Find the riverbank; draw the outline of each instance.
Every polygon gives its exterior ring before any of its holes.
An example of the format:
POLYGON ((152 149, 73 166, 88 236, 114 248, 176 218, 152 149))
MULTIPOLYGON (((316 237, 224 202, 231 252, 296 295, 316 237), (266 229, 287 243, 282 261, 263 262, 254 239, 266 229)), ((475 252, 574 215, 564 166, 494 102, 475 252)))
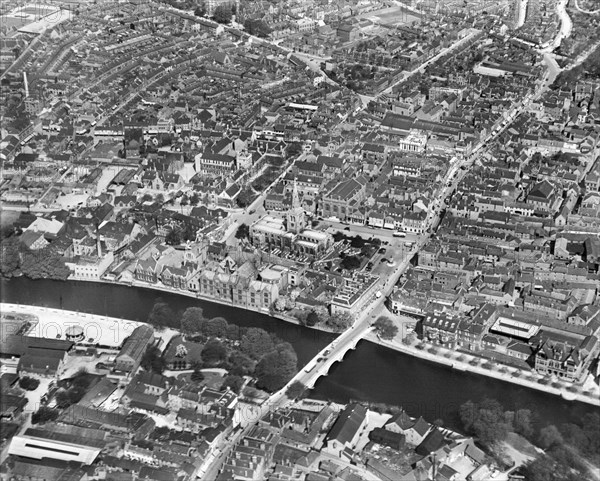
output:
MULTIPOLYGON (((460 372, 467 372, 511 383, 523 387, 558 396, 567 401, 578 401, 600 408, 600 398, 594 393, 576 392, 546 384, 538 383, 542 378, 534 373, 503 365, 499 367, 493 366, 491 369, 484 367, 489 361, 462 352, 452 351, 436 346, 438 353, 434 354, 427 350, 431 345, 419 350, 414 344, 410 346, 398 341, 388 341, 381 339, 374 332, 365 335, 364 340, 413 357, 449 367, 460 372)), ((68 326, 77 325, 83 327, 88 344, 99 344, 106 346, 118 347, 134 328, 142 323, 131 320, 53 308, 9 303, 0 303, 1 313, 16 312, 34 315, 40 319, 40 323, 32 328, 30 334, 42 337, 56 338, 59 334, 64 337, 64 331, 68 326)), ((165 346, 175 334, 177 330, 167 329, 158 334, 165 346)), ((164 289, 165 292, 174 293, 172 289, 164 289)), ((226 303, 220 303, 224 305, 231 305, 226 303)))
MULTIPOLYGON (((119 349, 125 339, 130 336, 134 329, 144 323, 127 319, 106 316, 74 311, 38 306, 7 303, 1 302, 0 307, 0 312, 4 315, 12 313, 27 314, 33 316, 37 320, 27 332, 28 336, 53 339, 65 339, 66 330, 70 327, 80 326, 83 332, 83 340, 77 344, 84 346, 97 346, 110 349, 119 349)), ((176 330, 167 328, 156 332, 156 337, 160 338, 161 347, 166 346, 173 337, 180 333, 176 330)), ((2 324, 2 333, 7 336, 13 332, 9 321, 4 320, 2 324)))
POLYGON ((339 332, 334 331, 325 327, 317 325, 313 326, 307 326, 294 317, 286 315, 282 313, 273 313, 270 310, 236 304, 221 299, 203 295, 189 291, 182 290, 162 285, 146 283, 139 281, 134 281, 130 284, 122 283, 105 279, 88 279, 70 278, 69 281, 82 282, 103 283, 116 286, 133 287, 179 295, 194 299, 222 305, 242 310, 245 310, 272 317, 290 323, 307 328, 332 334, 339 334, 339 332))
POLYGON ((483 367, 491 361, 462 352, 452 351, 439 346, 435 347, 439 354, 434 354, 427 351, 432 345, 419 350, 415 345, 407 345, 401 342, 383 340, 373 333, 366 334, 365 340, 402 353, 418 358, 446 366, 458 371, 476 374, 492 378, 549 394, 556 395, 567 401, 578 401, 600 408, 600 397, 597 391, 592 393, 571 391, 566 387, 560 388, 547 384, 539 384, 542 377, 533 372, 528 372, 506 365, 494 366, 490 369, 483 367))

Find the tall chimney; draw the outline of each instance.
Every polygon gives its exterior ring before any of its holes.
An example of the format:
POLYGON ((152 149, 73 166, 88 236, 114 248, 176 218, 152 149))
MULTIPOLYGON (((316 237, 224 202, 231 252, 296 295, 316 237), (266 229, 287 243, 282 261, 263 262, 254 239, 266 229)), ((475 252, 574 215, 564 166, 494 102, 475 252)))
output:
POLYGON ((96 231, 97 251, 97 255, 99 259, 102 257, 101 244, 101 242, 99 232, 99 225, 97 221, 96 224, 96 231))

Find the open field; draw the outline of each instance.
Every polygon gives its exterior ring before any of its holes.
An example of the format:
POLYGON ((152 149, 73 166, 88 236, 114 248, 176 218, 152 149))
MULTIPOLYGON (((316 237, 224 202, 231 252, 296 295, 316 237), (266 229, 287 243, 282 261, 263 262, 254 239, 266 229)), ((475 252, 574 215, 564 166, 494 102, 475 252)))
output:
POLYGON ((0 227, 8 226, 13 224, 19 217, 20 215, 20 211, 4 210, 0 210, 0 227))
POLYGON ((419 22, 420 20, 418 17, 399 7, 391 7, 370 12, 360 15, 359 18, 365 18, 382 25, 389 25, 387 26, 409 24, 413 22, 419 22))

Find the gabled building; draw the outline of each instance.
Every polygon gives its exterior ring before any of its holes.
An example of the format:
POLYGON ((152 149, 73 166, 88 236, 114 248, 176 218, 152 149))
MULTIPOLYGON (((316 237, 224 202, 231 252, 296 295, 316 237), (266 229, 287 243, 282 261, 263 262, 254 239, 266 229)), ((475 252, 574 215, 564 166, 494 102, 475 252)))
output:
POLYGON ((358 404, 349 404, 341 413, 331 429, 325 438, 323 450, 324 452, 341 458, 345 450, 354 448, 362 433, 366 424, 367 410, 362 406, 358 404))
POLYGON ((126 340, 115 360, 115 370, 130 373, 135 372, 139 366, 142 358, 148 346, 154 342, 154 331, 152 327, 148 325, 141 325, 136 328, 126 340))

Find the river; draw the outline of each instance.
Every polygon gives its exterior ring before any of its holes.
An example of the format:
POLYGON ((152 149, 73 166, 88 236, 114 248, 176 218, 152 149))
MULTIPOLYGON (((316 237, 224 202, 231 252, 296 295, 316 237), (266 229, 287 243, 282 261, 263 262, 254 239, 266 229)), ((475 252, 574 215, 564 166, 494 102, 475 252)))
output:
MULTIPOLYGON (((458 427, 458 407, 469 399, 476 401, 487 397, 498 398, 507 409, 529 408, 536 414, 538 427, 551 423, 578 422, 586 413, 599 411, 592 406, 582 403, 565 401, 559 397, 489 378, 457 371, 361 340, 356 350, 347 354, 344 362, 334 365, 328 376, 319 380, 310 396, 344 403, 355 400, 401 405, 413 416, 422 415, 428 420, 443 419, 446 426, 454 428, 458 427)), ((229 322, 245 327, 260 327, 291 343, 298 354, 299 364, 305 363, 333 339, 333 335, 291 324, 265 315, 182 296, 144 289, 98 283, 33 280, 22 277, 0 282, 0 299, 4 302, 29 304, 60 308, 141 321, 145 320, 156 298, 161 297, 180 313, 190 306, 202 307, 206 317, 222 316, 229 322)))

